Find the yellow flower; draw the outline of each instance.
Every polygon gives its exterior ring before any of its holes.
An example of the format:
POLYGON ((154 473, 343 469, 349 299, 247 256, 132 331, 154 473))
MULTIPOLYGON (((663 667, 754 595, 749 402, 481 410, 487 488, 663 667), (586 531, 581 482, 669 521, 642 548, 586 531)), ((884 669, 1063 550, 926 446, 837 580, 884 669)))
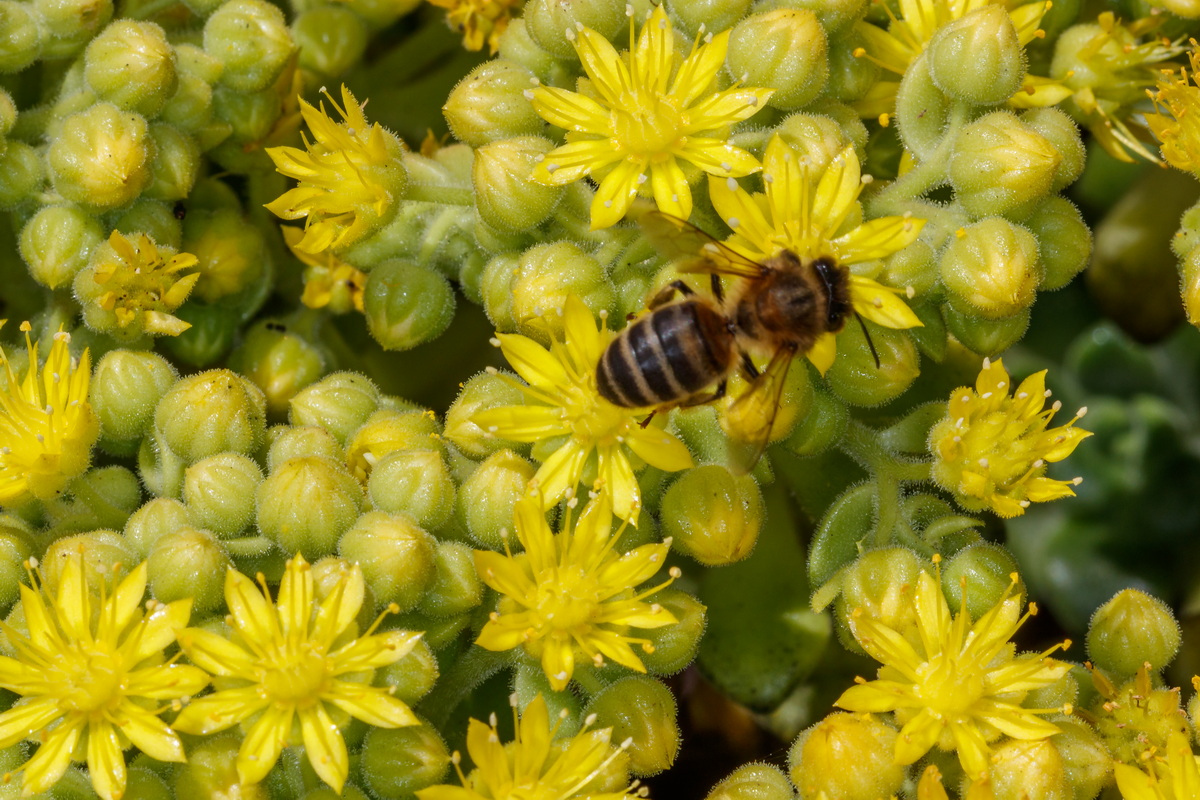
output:
POLYGON ((95 328, 111 328, 110 320, 132 337, 147 332, 151 334, 176 336, 192 326, 172 314, 188 297, 201 275, 197 270, 183 276, 179 273, 196 268, 199 259, 191 253, 176 253, 169 247, 159 248, 149 236, 141 232, 130 239, 114 229, 108 240, 108 248, 101 250, 98 258, 81 273, 74 286, 85 307, 84 314, 95 328))
MULTIPOLYGON (((859 160, 852 146, 847 146, 826 165, 813 164, 777 135, 767 145, 764 161, 765 194, 749 194, 731 179, 709 178, 709 189, 714 208, 735 233, 725 243, 753 260, 763 261, 785 249, 794 252, 805 264, 822 257, 832 257, 843 267, 884 258, 915 242, 926 221, 905 216, 890 216, 862 222, 858 197, 864 183, 859 160)), ((850 274, 850 296, 855 313, 884 327, 899 329, 917 327, 923 324, 899 296, 904 291, 893 289, 862 275, 850 274)), ((837 351, 834 333, 825 333, 807 356, 823 374, 832 364, 837 351)))
MULTIPOLYGON (((897 76, 894 80, 880 79, 863 99, 852 104, 864 118, 874 118, 893 111, 900 79, 913 61, 922 53, 939 28, 995 1, 991 0, 900 0, 898 17, 889 2, 878 3, 892 20, 886 30, 865 21, 856 22, 855 31, 865 43, 852 53, 857 57, 864 57, 897 76)), ((1016 30, 1019 43, 1024 46, 1043 34, 1039 29, 1040 22, 1052 3, 1047 0, 1039 0, 1011 8, 1009 15, 1016 30)), ((1044 91, 1035 76, 1027 76, 1023 90, 1017 96, 1044 91)), ((1057 101, 1050 98, 1046 105, 1057 101)))
POLYGON ((73 555, 64 562, 54 596, 31 570, 31 587, 21 586, 21 604, 27 633, 4 624, 2 628, 17 657, 0 656, 0 686, 23 696, 10 710, 0 714, 0 749, 32 736, 41 743, 37 751, 24 766, 23 793, 27 795, 49 790, 64 774, 77 750, 85 751, 92 786, 104 800, 115 800, 125 795, 126 771, 123 750, 133 745, 156 761, 185 762, 181 740, 158 716, 165 708, 160 701, 175 701, 200 691, 208 682, 208 676, 196 667, 164 662, 163 653, 190 616, 191 599, 164 604, 148 601, 145 613, 139 607, 146 588, 146 566, 144 562, 118 583, 111 596, 100 586, 98 608, 86 578, 82 555, 73 555))
POLYGON ((1196 86, 1196 71, 1200 64, 1200 55, 1197 51, 1197 42, 1193 38, 1189 55, 1192 71, 1190 77, 1186 67, 1180 67, 1177 74, 1172 70, 1164 70, 1157 82, 1156 91, 1147 90, 1156 107, 1165 110, 1146 115, 1147 125, 1160 142, 1163 158, 1174 167, 1200 175, 1200 86, 1196 86))
MULTIPOLYGON (((560 534, 552 534, 535 491, 515 504, 514 527, 524 552, 517 554, 475 550, 475 565, 482 580, 502 595, 497 611, 492 613, 476 643, 491 651, 506 651, 522 645, 531 656, 539 658, 547 679, 557 692, 568 687, 578 655, 582 654, 599 666, 607 659, 642 673, 646 667, 630 645, 639 643, 648 653, 653 650, 648 640, 627 634, 629 627, 650 629, 678 622, 667 609, 645 600, 668 584, 637 593, 634 589, 655 575, 663 565, 670 542, 643 545, 623 554, 613 550, 618 535, 612 533, 612 510, 608 492, 602 492, 587 505, 572 528, 569 511, 560 534)), ((679 576, 678 568, 671 569, 671 580, 679 576)))
POLYGON ((1200 766, 1185 733, 1173 732, 1168 739, 1165 756, 1155 753, 1146 760, 1144 771, 1128 764, 1118 763, 1114 765, 1114 774, 1118 788, 1125 800, 1193 800, 1200 797, 1200 766))
POLYGON ((914 600, 919 641, 909 642, 900 633, 857 610, 851 613, 850 628, 855 638, 867 653, 881 663, 878 680, 868 682, 860 677, 834 704, 849 711, 877 713, 893 711, 902 727, 896 741, 895 763, 913 764, 935 745, 945 750, 957 750, 959 761, 972 781, 986 776, 990 751, 988 743, 1003 734, 1023 741, 1051 737, 1059 728, 1037 716, 1060 709, 1036 710, 1020 706, 1027 692, 1053 684, 1069 672, 1070 666, 1048 656, 1070 642, 1065 642, 1042 653, 1015 657, 1010 638, 1037 609, 1032 603, 1025 615, 1020 615, 1021 597, 1012 593, 1018 579, 1015 572, 1003 597, 973 625, 965 606, 953 617, 941 590, 940 578, 923 571, 918 578, 914 600))
POLYGON ((518 334, 497 334, 496 342, 513 368, 529 385, 518 385, 532 403, 491 409, 475 414, 472 421, 490 435, 515 441, 541 443, 548 451, 534 478, 541 492, 545 509, 551 507, 580 483, 587 469, 610 494, 616 515, 636 525, 642 497, 627 450, 650 465, 666 471, 677 471, 693 465, 688 449, 676 437, 653 425, 642 427, 632 410, 615 406, 599 395, 595 379, 596 365, 612 334, 602 325, 598 330, 590 312, 579 297, 571 296, 566 300, 563 321, 565 341, 553 338, 548 351, 532 339, 518 334))
POLYGON ((722 91, 709 91, 724 64, 730 32, 726 31, 710 38, 704 46, 693 45, 691 53, 675 68, 675 35, 662 4, 655 6, 634 43, 631 12, 630 49, 623 58, 603 36, 587 27, 574 34, 574 44, 589 80, 582 93, 544 86, 525 92, 538 114, 552 124, 567 130, 567 144, 548 153, 532 172, 534 181, 560 186, 605 169, 591 208, 592 229, 608 227, 622 219, 649 175, 650 189, 660 210, 686 220, 692 209, 692 193, 680 161, 687 162, 707 173, 735 177, 754 173, 761 167, 751 154, 730 144, 722 130, 755 114, 774 90, 734 86, 722 91))
POLYGON ((540 694, 532 700, 516 722, 514 741, 501 744, 494 714, 488 726, 474 718, 470 720, 467 736, 467 750, 476 768, 467 777, 461 773, 459 752, 454 754, 454 761, 462 786, 440 785, 416 791, 419 800, 636 800, 645 795, 626 791, 604 791, 599 784, 631 743, 628 739, 619 748, 610 744, 611 728, 591 731, 586 723, 581 732, 564 741, 554 741, 558 725, 551 726, 546 702, 540 694))
POLYGON ((270 772, 282 750, 295 737, 295 721, 311 766, 319 777, 340 793, 349 771, 348 753, 339 726, 352 716, 376 727, 392 728, 419 723, 405 703, 391 696, 390 690, 369 685, 371 671, 405 657, 422 634, 400 631, 373 634, 379 620, 361 637, 353 624, 364 600, 365 583, 359 566, 348 567, 319 606, 315 600, 311 568, 301 555, 289 560, 274 604, 264 583, 260 592, 249 578, 230 568, 226 575, 225 596, 233 632, 230 640, 198 627, 182 631, 178 642, 190 659, 213 674, 223 689, 189 703, 173 723, 177 730, 198 735, 213 734, 251 718, 238 754, 236 769, 242 783, 258 783, 270 772))
POLYGON ((326 92, 326 96, 345 122, 338 124, 326 113, 323 103, 319 110, 301 99, 301 112, 315 140, 305 140, 306 150, 284 146, 265 149, 281 174, 297 179, 300 184, 265 206, 279 217, 290 220, 305 218, 304 236, 295 247, 310 253, 346 247, 387 222, 394 213, 407 179, 402 161, 405 146, 378 124, 368 124, 362 108, 348 89, 342 86, 343 108, 326 92))
POLYGON ((497 52, 499 36, 506 30, 514 10, 523 5, 523 0, 428 0, 433 5, 447 10, 447 23, 455 30, 464 34, 463 46, 472 51, 480 51, 486 41, 492 56, 497 52))
POLYGON ((56 334, 45 364, 39 372, 37 346, 29 338, 30 325, 24 322, 20 328, 26 335, 29 365, 23 380, 18 380, 10 362, 5 356, 6 385, 0 392, 0 506, 17 506, 32 499, 49 500, 62 491, 70 479, 86 470, 90 462, 91 449, 99 434, 99 422, 87 401, 90 378, 90 364, 87 349, 77 363, 71 358, 68 347, 70 335, 62 330, 56 334))
POLYGON ((293 226, 281 226, 285 242, 291 252, 307 267, 304 272, 304 288, 301 300, 307 307, 316 309, 326 307, 335 314, 345 313, 351 310, 363 311, 363 296, 366 280, 366 274, 340 259, 328 250, 315 254, 308 253, 298 247, 304 233, 293 226))
POLYGON ((1082 480, 1057 480, 1045 476, 1047 464, 1064 460, 1090 432, 1073 426, 1087 411, 1083 407, 1068 424, 1047 430, 1048 423, 1062 405, 1057 401, 1047 410, 1043 406, 1050 393, 1045 388, 1045 369, 1026 378, 1010 397, 1010 379, 1000 360, 985 360, 974 390, 962 386, 950 396, 947 417, 930 431, 930 448, 934 457, 932 476, 937 483, 953 493, 960 504, 973 511, 988 508, 1005 518, 1021 515, 1031 502, 1043 502, 1074 495, 1072 487, 1082 480))

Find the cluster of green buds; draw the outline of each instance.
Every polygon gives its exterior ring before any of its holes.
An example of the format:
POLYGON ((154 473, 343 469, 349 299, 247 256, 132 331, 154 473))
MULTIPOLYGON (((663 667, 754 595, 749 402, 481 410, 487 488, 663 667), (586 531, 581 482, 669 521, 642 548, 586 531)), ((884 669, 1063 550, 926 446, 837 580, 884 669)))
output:
POLYGON ((1095 305, 1144 341, 1162 337, 1184 316, 1200 327, 1200 214, 1193 186, 1137 177, 1138 162, 1200 175, 1199 10, 1185 0, 1108 9, 1071 2, 573 0, 0 0, 0 298, 19 344, 0 351, 0 773, 23 796, 297 800, 614 800, 708 794, 709 800, 1017 800, 1023 798, 1178 800, 1200 791, 1195 755, 1200 701, 1185 702, 1170 667, 1186 644, 1173 610, 1145 589, 1195 605, 1196 580, 1161 568, 1194 553, 1195 396, 1165 364, 1200 367, 1195 331, 1148 352, 1102 323, 1075 280, 1090 262, 1095 305), (718 784, 683 790, 670 770, 705 724, 725 735, 757 725, 791 746, 784 764, 746 763, 718 784), (1063 631, 1029 625, 1041 596, 1063 631), (1154 266, 1138 266, 1154 232, 1154 266))

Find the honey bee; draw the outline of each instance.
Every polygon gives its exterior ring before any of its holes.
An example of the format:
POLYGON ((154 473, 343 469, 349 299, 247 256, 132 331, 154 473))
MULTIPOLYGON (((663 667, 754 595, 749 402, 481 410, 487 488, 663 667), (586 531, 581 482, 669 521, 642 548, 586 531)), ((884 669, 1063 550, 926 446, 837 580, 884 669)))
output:
POLYGON ((739 367, 752 386, 727 409, 727 414, 752 421, 737 462, 748 470, 766 449, 785 385, 788 368, 796 355, 808 352, 822 334, 840 332, 852 310, 848 272, 829 256, 805 261, 787 249, 761 263, 746 258, 685 221, 659 212, 647 212, 639 219, 649 238, 669 257, 688 256, 677 268, 682 273, 706 273, 711 276, 712 298, 695 293, 684 281, 673 281, 651 299, 648 314, 632 322, 605 348, 596 367, 598 393, 614 404, 625 408, 692 406, 714 401, 724 396, 729 376, 739 367), (738 279, 728 293, 723 290, 722 275, 738 279), (761 372, 750 354, 771 358, 761 372))

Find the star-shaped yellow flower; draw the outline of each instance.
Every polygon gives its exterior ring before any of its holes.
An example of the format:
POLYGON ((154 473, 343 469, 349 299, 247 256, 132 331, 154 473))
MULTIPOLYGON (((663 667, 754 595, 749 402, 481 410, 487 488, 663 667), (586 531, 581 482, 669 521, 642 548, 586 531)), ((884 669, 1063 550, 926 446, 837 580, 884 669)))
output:
POLYGON ((201 275, 199 271, 183 273, 196 268, 199 259, 191 253, 176 253, 173 248, 159 246, 143 232, 128 238, 115 229, 108 239, 107 246, 99 248, 91 263, 75 279, 74 288, 83 306, 84 317, 90 326, 122 338, 134 338, 143 334, 176 336, 192 326, 172 314, 186 300, 201 275))
POLYGON ((1175 732, 1169 736, 1165 754, 1153 754, 1145 764, 1145 771, 1129 764, 1120 763, 1114 764, 1114 774, 1118 788, 1124 800, 1191 800, 1200 797, 1200 764, 1193 752, 1186 734, 1175 732))
POLYGON ((990 742, 1002 735, 1033 741, 1054 735, 1059 729, 1038 715, 1061 711, 1023 708, 1021 702, 1029 691, 1053 684, 1069 672, 1070 665, 1049 657, 1052 652, 1070 645, 1067 641, 1040 654, 1016 656, 1009 640, 1036 609, 1033 605, 1021 616, 1022 597, 1012 594, 1018 578, 1013 573, 1009 588, 997 604, 972 624, 965 602, 957 615, 952 615, 944 597, 939 578, 927 572, 920 573, 914 597, 918 640, 914 641, 856 609, 849 621, 852 634, 865 651, 882 664, 877 681, 856 680, 859 684, 845 691, 834 704, 849 711, 877 713, 894 712, 901 727, 896 743, 895 763, 911 765, 936 745, 945 750, 956 750, 963 768, 973 781, 987 775, 990 742))
MULTIPOLYGON (((536 490, 516 503, 513 525, 524 552, 516 554, 477 550, 474 557, 481 580, 502 594, 499 606, 482 630, 476 643, 489 650, 506 651, 522 645, 531 656, 539 659, 552 688, 561 692, 570 682, 579 654, 602 666, 605 658, 642 673, 646 668, 630 644, 651 648, 648 640, 628 634, 629 628, 653 629, 678 622, 668 609, 646 600, 664 586, 637 593, 636 588, 656 574, 662 567, 669 549, 669 542, 643 545, 625 554, 612 550, 618 536, 613 534, 611 501, 605 491, 590 502, 572 528, 569 514, 561 532, 554 535, 548 525, 536 490)), ((673 567, 672 580, 680 573, 673 567)))
POLYGON ((547 443, 555 448, 545 454, 535 477, 547 509, 579 484, 587 470, 609 491, 616 515, 636 525, 641 502, 641 494, 629 453, 662 470, 678 471, 694 464, 684 443, 655 425, 642 426, 634 410, 614 406, 597 392, 595 376, 596 366, 612 335, 603 325, 598 329, 589 310, 577 296, 566 300, 563 321, 564 341, 553 337, 549 351, 532 339, 518 334, 497 334, 497 343, 514 370, 528 383, 518 385, 531 402, 525 405, 494 408, 474 414, 473 421, 490 435, 521 442, 547 443))
POLYGON ((1147 124, 1154 135, 1161 143, 1161 151, 1164 159, 1174 167, 1200 175, 1200 86, 1196 82, 1197 69, 1200 65, 1200 56, 1196 41, 1192 40, 1189 55, 1191 70, 1190 76, 1186 67, 1179 67, 1177 72, 1173 70, 1164 70, 1158 81, 1156 90, 1148 91, 1158 110, 1145 116, 1147 124))
MULTIPOLYGON (((862 222, 858 198, 863 185, 860 163, 852 145, 846 147, 826 165, 813 164, 777 135, 767 145, 764 160, 765 193, 752 195, 731 179, 709 178, 710 195, 715 209, 734 232, 725 244, 753 260, 764 261, 785 249, 792 251, 804 262, 830 256, 842 267, 887 257, 917 240, 925 221, 907 216, 890 216, 862 222)), ((853 272, 849 278, 851 300, 855 313, 886 328, 904 329, 923 325, 899 295, 905 293, 853 272)), ((823 374, 832 364, 837 351, 834 333, 825 333, 807 356, 823 374)))
POLYGON ((22 790, 26 796, 48 790, 63 776, 78 748, 84 751, 93 788, 105 800, 120 800, 126 791, 126 766, 123 751, 132 745, 157 761, 185 762, 181 740, 158 716, 165 708, 161 701, 176 701, 202 690, 209 677, 196 667, 164 662, 163 653, 189 619, 191 599, 164 604, 149 601, 144 613, 140 607, 147 583, 146 563, 140 564, 118 583, 110 595, 100 586, 98 604, 86 576, 82 555, 73 555, 64 562, 55 592, 51 592, 31 570, 31 587, 21 586, 21 603, 26 631, 0 624, 17 657, 0 656, 0 686, 21 695, 21 699, 0 717, 0 749, 9 747, 28 737, 36 737, 41 745, 23 768, 22 790))
POLYGON ((388 689, 369 685, 371 671, 404 658, 422 634, 398 630, 358 635, 354 622, 365 598, 365 583, 359 566, 348 567, 320 604, 316 602, 311 568, 300 554, 289 560, 274 604, 265 585, 259 590, 250 579, 231 568, 226 574, 225 597, 233 632, 229 640, 201 627, 181 631, 178 642, 190 659, 212 673, 225 688, 189 703, 173 724, 178 731, 208 736, 251 719, 237 757, 237 772, 242 783, 258 783, 268 774, 292 736, 293 720, 297 720, 308 759, 317 775, 340 793, 349 771, 348 751, 338 725, 354 717, 376 727, 393 728, 420 723, 405 703, 392 696, 388 689))
POLYGON ((603 35, 585 27, 572 36, 582 65, 590 81, 580 92, 544 86, 526 92, 539 116, 568 131, 566 144, 550 152, 533 170, 534 181, 560 186, 605 169, 591 208, 592 229, 609 227, 623 218, 649 174, 649 189, 661 211, 685 219, 692 213, 692 197, 688 178, 680 162, 687 162, 705 172, 726 177, 740 177, 758 171, 759 163, 751 154, 729 143, 724 129, 755 114, 773 93, 771 89, 735 86, 719 92, 709 90, 725 62, 730 31, 721 32, 699 45, 676 67, 675 35, 663 5, 656 5, 634 43, 632 12, 629 51, 622 57, 603 35))

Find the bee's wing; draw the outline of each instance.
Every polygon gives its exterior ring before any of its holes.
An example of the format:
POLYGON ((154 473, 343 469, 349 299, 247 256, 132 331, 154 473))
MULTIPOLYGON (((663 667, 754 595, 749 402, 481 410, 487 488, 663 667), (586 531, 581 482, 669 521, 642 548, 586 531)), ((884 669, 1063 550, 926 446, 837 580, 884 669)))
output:
POLYGON ((676 267, 681 272, 722 274, 754 278, 759 277, 769 270, 763 265, 738 253, 687 221, 658 211, 650 211, 642 214, 638 220, 646 235, 662 254, 672 260, 682 260, 676 267))
POLYGON ((734 434, 730 440, 729 451, 731 466, 735 472, 743 474, 751 470, 762 456, 770 441, 773 426, 780 407, 789 368, 796 354, 796 348, 784 346, 778 349, 765 369, 754 381, 748 390, 727 408, 725 415, 727 427, 734 434))

